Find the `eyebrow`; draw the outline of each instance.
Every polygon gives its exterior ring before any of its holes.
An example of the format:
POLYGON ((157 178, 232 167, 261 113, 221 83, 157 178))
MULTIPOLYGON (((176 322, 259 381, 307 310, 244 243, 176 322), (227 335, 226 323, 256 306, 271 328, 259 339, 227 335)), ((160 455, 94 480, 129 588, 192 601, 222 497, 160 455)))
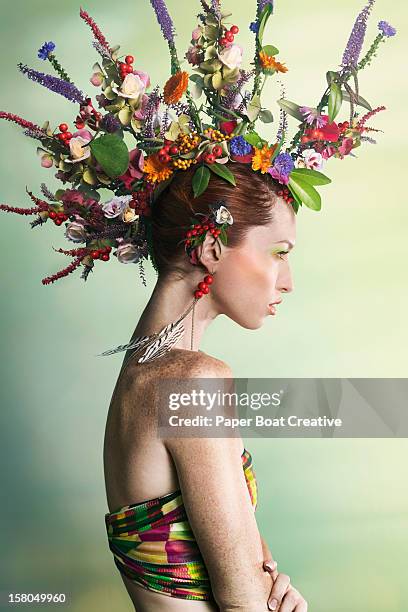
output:
POLYGON ((286 239, 284 240, 276 241, 277 245, 278 244, 283 242, 288 244, 290 249, 293 249, 295 245, 290 241, 286 239))

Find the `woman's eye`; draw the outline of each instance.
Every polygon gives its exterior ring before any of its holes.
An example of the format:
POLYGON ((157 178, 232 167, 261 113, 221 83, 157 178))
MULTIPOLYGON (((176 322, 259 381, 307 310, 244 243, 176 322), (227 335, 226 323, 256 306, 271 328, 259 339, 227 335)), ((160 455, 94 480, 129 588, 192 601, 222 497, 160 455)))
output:
POLYGON ((288 253, 288 251, 282 251, 276 254, 283 260, 286 259, 282 256, 284 255, 287 255, 288 253))

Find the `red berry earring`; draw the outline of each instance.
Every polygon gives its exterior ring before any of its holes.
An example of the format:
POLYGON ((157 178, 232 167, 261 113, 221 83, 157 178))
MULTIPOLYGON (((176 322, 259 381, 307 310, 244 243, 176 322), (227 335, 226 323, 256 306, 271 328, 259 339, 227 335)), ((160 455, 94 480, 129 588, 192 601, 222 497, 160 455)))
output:
MULTIPOLYGON (((210 206, 211 213, 207 216, 202 213, 196 213, 204 218, 201 223, 197 223, 192 219, 193 224, 190 227, 184 240, 186 252, 192 264, 197 266, 198 262, 195 252, 196 247, 203 243, 208 232, 212 234, 217 241, 218 237, 224 245, 227 245, 227 231, 228 226, 233 224, 233 217, 226 206, 224 200, 210 206)), ((194 293, 194 298, 199 299, 210 292, 210 286, 213 282, 214 273, 210 273, 205 276, 203 280, 199 282, 197 288, 194 293)))

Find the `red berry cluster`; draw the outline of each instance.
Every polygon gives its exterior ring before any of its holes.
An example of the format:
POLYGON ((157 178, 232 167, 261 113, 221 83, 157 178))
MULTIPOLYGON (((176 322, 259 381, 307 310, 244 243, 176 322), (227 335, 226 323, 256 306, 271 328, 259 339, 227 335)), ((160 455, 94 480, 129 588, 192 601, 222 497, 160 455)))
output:
POLYGON ((125 62, 119 62, 119 72, 122 79, 123 81, 127 75, 133 72, 133 67, 134 57, 131 55, 127 55, 125 58, 125 62))
POLYGON ((61 211, 59 212, 52 210, 49 213, 49 218, 53 220, 55 225, 59 226, 65 221, 68 219, 68 215, 61 211))
POLYGON ((223 35, 219 40, 219 42, 221 46, 225 46, 229 44, 234 42, 235 36, 239 33, 239 29, 238 26, 234 25, 228 30, 226 29, 223 35))
POLYGON ((213 282, 213 276, 209 274, 204 277, 203 281, 199 282, 197 290, 195 290, 194 295, 195 299, 199 299, 210 292, 210 287, 209 287, 213 282))
POLYGON ((212 152, 208 152, 203 154, 202 158, 204 162, 211 165, 211 164, 215 163, 217 158, 221 157, 223 155, 223 151, 221 146, 219 145, 215 145, 212 150, 212 152))
POLYGON ((65 123, 61 123, 59 126, 60 133, 57 136, 60 141, 68 146, 70 141, 72 137, 72 133, 68 131, 68 125, 65 123))
POLYGON ((179 153, 179 149, 176 145, 172 144, 174 145, 165 144, 160 150, 158 154, 159 159, 162 163, 166 163, 170 162, 171 158, 171 156, 177 156, 179 153))
POLYGON ((204 222, 204 223, 192 225, 186 234, 187 238, 185 243, 186 247, 190 247, 195 238, 200 236, 204 234, 208 231, 216 238, 221 234, 221 230, 216 227, 214 222, 204 222))
POLYGON ((112 251, 112 247, 108 246, 104 247, 102 247, 102 248, 91 251, 90 255, 91 255, 92 259, 99 259, 103 261, 109 261, 110 259, 110 252, 112 251))
POLYGON ((291 195, 289 189, 286 187, 284 187, 284 188, 278 191, 277 194, 278 196, 283 198, 288 204, 291 204, 294 200, 294 199, 291 195))

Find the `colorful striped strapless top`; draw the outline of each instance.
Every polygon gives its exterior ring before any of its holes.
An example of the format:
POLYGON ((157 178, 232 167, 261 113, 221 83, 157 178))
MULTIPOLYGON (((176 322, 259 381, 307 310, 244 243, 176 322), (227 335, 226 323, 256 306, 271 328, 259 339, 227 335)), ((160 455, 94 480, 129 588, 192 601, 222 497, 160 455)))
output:
MULTIPOLYGON (((116 566, 121 573, 144 588, 177 598, 195 600, 213 600, 209 577, 202 557, 189 524, 183 503, 180 489, 169 494, 147 501, 122 507, 116 511, 105 515, 105 522, 110 550, 113 554, 116 566)), ((245 448, 242 457, 243 469, 254 512, 257 506, 257 484, 251 454, 245 448)))

